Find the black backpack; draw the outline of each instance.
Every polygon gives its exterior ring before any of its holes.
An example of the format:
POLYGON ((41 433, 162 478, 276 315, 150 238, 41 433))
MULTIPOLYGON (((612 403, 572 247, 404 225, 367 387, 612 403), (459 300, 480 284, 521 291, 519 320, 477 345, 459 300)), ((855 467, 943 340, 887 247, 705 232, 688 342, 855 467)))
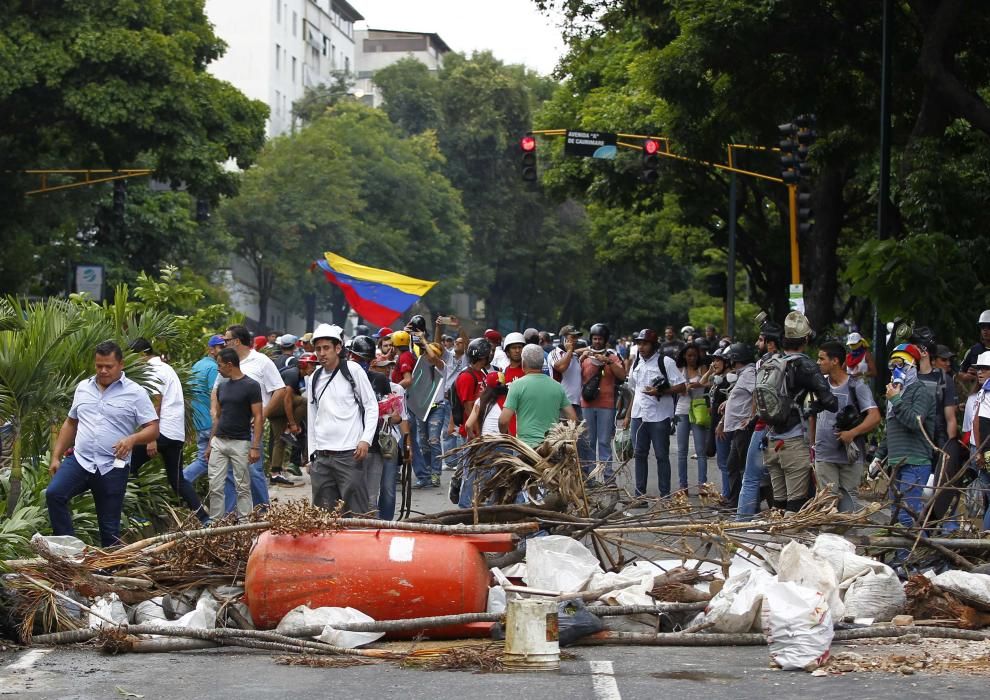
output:
POLYGON ((466 419, 464 415, 464 406, 456 390, 457 380, 463 373, 467 372, 481 385, 483 380, 479 380, 472 367, 467 367, 460 371, 448 391, 448 400, 450 404, 452 420, 455 426, 459 426, 463 425, 466 419))
MULTIPOLYGON (((338 365, 338 369, 348 382, 350 384, 355 401, 357 404, 363 428, 365 423, 364 408, 364 404, 356 387, 356 383, 347 365, 347 361, 341 360, 338 365)), ((313 404, 318 404, 319 399, 315 388, 324 368, 319 366, 313 376, 311 385, 313 395, 310 399, 313 404)))

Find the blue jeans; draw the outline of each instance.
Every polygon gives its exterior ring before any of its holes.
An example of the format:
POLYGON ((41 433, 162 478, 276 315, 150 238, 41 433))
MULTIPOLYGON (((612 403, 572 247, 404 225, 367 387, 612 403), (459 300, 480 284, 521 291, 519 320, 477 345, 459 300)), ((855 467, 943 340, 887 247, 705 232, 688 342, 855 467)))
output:
POLYGON ((730 478, 728 470, 728 460, 731 444, 731 440, 727 438, 719 438, 715 437, 716 459, 717 465, 721 473, 721 494, 724 499, 729 500, 731 496, 730 478))
POLYGON ((204 455, 209 443, 211 429, 207 429, 197 431, 197 458, 184 468, 183 472, 184 480, 191 484, 197 479, 206 474, 208 470, 208 465, 204 455))
MULTIPOLYGON (((252 502, 255 507, 262 505, 267 506, 269 503, 268 480, 264 470, 264 457, 266 449, 265 445, 267 432, 262 437, 259 460, 249 464, 249 470, 252 502)), ((232 468, 228 468, 228 472, 225 484, 225 513, 230 513, 236 511, 236 492, 232 468)))
POLYGON ((669 457, 670 430, 671 420, 667 419, 659 422, 644 422, 639 418, 633 418, 631 422, 631 432, 634 449, 635 475, 635 495, 640 496, 645 494, 648 481, 648 459, 649 451, 652 444, 657 464, 657 473, 659 492, 662 497, 670 495, 671 481, 671 467, 669 457))
POLYGON ((54 535, 75 535, 69 503, 72 498, 89 490, 93 493, 102 547, 108 547, 119 543, 120 524, 125 493, 130 471, 129 467, 113 469, 103 475, 86 471, 73 455, 66 456, 46 489, 46 502, 54 535))
POLYGON ((378 517, 384 520, 393 520, 395 515, 397 478, 398 470, 398 457, 383 460, 383 467, 377 505, 378 517))
POLYGON ((689 488, 688 473, 688 451, 689 437, 693 435, 694 449, 697 456, 698 468, 698 484, 703 484, 707 482, 707 457, 705 453, 707 437, 707 429, 703 426, 691 423, 689 414, 675 416, 678 457, 678 467, 679 485, 681 489, 689 488))
POLYGON ((409 416, 412 469, 417 481, 421 482, 428 482, 430 479, 430 474, 426 460, 421 448, 419 435, 421 430, 426 429, 419 426, 422 421, 410 411, 409 416))
POLYGON ((923 491, 931 472, 931 464, 905 465, 900 468, 896 480, 892 481, 889 493, 889 497, 894 500, 898 491, 900 495, 900 503, 892 507, 896 508, 896 518, 898 522, 906 527, 912 527, 917 524, 916 517, 921 519, 924 506, 923 491))
POLYGON ((611 481, 614 476, 612 466, 612 441, 615 429, 615 408, 604 408, 584 407, 583 411, 587 429, 587 439, 591 449, 592 461, 596 463, 605 463, 604 475, 605 481, 611 481))
POLYGON ((757 511, 760 500, 760 486, 766 474, 766 470, 763 453, 760 446, 767 429, 754 431, 748 448, 737 512, 737 520, 749 520, 757 511))
POLYGON ((426 466, 426 478, 430 478, 434 475, 440 475, 442 470, 443 439, 450 419, 450 405, 444 401, 431 410, 426 420, 419 422, 419 442, 423 447, 423 455, 426 466))

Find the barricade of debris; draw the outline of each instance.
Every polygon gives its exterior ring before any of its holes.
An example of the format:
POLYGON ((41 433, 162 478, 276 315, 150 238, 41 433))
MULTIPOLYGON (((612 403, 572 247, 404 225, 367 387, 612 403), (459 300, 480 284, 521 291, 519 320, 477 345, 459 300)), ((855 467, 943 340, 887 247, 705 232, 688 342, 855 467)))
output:
MULTIPOLYGON (((190 521, 170 533, 102 551, 70 538, 34 536, 35 559, 4 561, 3 604, 8 624, 24 644, 88 643, 113 653, 172 651, 231 645, 333 660, 298 663, 333 665, 390 660, 425 668, 545 669, 559 666, 560 647, 572 645, 766 645, 777 667, 831 673, 852 670, 847 654, 829 660, 833 643, 857 640, 990 639, 990 576, 979 572, 979 556, 990 549, 990 540, 935 538, 874 523, 879 503, 854 513, 836 513, 834 496, 821 493, 796 513, 771 511, 747 522, 735 521, 705 486, 695 499, 683 494, 647 501, 641 511, 613 486, 589 487, 573 449, 576 427, 560 425, 540 448, 526 452, 506 436, 483 441, 461 454, 480 475, 476 508, 427 515, 400 522, 342 517, 299 501, 274 505, 244 522, 218 522, 205 529, 190 521), (446 640, 400 648, 383 640, 446 640)), ((917 669, 917 659, 899 666, 917 669)))

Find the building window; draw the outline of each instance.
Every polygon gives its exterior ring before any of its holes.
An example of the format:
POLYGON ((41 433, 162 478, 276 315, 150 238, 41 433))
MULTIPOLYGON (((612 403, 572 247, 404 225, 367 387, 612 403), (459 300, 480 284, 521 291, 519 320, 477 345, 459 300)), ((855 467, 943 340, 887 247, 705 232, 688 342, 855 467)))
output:
POLYGON ((276 43, 275 50, 275 66, 276 70, 279 70, 281 65, 281 60, 282 50, 280 45, 276 43))
POLYGON ((327 37, 323 35, 322 46, 322 55, 327 57, 328 51, 329 41, 327 37))
POLYGON ((292 82, 295 83, 296 81, 297 65, 297 61, 296 57, 292 57, 292 82))
POLYGON ((349 74, 350 72, 350 62, 349 57, 344 57, 344 70, 345 74, 349 74))
POLYGON ((298 36, 298 17, 297 13, 293 10, 292 29, 293 36, 298 36))
POLYGON ((280 91, 276 90, 275 93, 275 114, 280 116, 281 112, 281 95, 280 91))
POLYGON ((282 4, 276 0, 277 23, 282 23, 282 4))

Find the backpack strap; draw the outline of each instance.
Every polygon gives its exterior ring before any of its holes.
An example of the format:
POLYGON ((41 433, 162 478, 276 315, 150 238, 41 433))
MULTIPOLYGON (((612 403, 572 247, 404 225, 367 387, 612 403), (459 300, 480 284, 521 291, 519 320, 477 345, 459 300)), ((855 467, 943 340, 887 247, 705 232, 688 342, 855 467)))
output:
MULTIPOLYGON (((354 398, 359 410, 362 426, 363 429, 365 424, 364 405, 356 386, 356 383, 348 368, 346 360, 341 360, 338 366, 338 370, 346 379, 351 387, 354 398)), ((311 400, 315 405, 319 400, 316 394, 316 387, 319 379, 322 375, 323 371, 323 367, 319 366, 314 374, 312 382, 313 396, 311 400)), ((331 382, 333 377, 331 375, 331 382)))

